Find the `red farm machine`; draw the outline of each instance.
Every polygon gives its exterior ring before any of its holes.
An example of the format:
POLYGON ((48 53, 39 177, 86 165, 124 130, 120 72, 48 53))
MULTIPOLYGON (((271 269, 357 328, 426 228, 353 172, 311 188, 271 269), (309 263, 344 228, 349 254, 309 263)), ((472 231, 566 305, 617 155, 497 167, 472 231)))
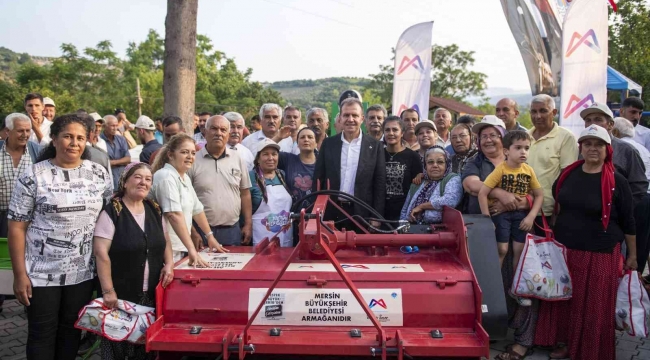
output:
POLYGON ((397 224, 395 229, 370 234, 371 223, 357 216, 350 216, 333 201, 336 192, 325 190, 311 194, 316 198, 311 211, 292 215, 293 225, 298 227, 299 241, 295 248, 280 248, 277 239, 266 239, 254 247, 231 247, 228 254, 200 253, 210 264, 209 268, 190 268, 185 259, 176 264, 173 282, 165 289, 157 288, 157 321, 147 330, 147 351, 157 351, 160 359, 208 358, 215 359, 273 358, 278 359, 313 356, 346 359, 353 357, 406 358, 478 359, 489 356, 489 339, 504 339, 507 329, 507 314, 492 222, 483 216, 468 216, 450 208, 443 209, 443 223, 432 225, 397 224), (323 215, 327 206, 338 208, 359 229, 355 232, 336 229, 334 221, 323 221, 323 215), (419 251, 404 252, 402 246, 417 246, 419 251))

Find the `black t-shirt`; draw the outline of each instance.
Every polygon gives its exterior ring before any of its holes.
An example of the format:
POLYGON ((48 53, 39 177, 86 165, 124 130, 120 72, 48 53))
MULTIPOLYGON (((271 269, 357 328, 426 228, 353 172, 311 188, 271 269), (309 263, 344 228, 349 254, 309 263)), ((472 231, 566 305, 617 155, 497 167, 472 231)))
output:
MULTIPOLYGON (((621 174, 615 172, 615 187, 607 231, 603 231, 602 211, 601 173, 590 174, 583 171, 582 167, 578 167, 569 174, 565 180, 556 199, 560 205, 560 209, 554 229, 556 240, 571 249, 596 252, 611 253, 616 244, 624 240, 624 234, 635 235, 634 202, 628 182, 621 174)), ((555 195, 557 180, 553 187, 553 194, 555 195)))
POLYGON ((401 210, 413 180, 419 173, 422 173, 422 164, 418 153, 405 147, 404 150, 392 155, 385 149, 386 171, 386 194, 385 211, 384 218, 391 220, 399 220, 401 210))

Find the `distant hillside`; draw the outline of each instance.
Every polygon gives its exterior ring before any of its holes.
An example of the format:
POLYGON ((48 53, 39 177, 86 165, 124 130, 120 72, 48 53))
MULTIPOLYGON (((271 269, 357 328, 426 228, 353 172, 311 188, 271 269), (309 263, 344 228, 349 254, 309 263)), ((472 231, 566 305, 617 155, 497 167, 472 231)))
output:
POLYGON ((274 82, 266 85, 281 93, 282 97, 295 106, 305 109, 316 107, 326 107, 326 103, 337 102, 340 94, 344 91, 350 89, 360 90, 368 84, 370 80, 365 78, 345 77, 332 77, 334 78, 317 79, 313 80, 309 79, 274 82))

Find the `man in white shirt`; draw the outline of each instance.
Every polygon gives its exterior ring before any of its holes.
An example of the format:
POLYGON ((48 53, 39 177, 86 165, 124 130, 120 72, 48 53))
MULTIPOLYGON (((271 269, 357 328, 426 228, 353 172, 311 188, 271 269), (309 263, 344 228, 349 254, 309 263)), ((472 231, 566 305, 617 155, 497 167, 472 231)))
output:
POLYGON ((42 113, 43 117, 51 121, 53 121, 56 115, 56 109, 54 101, 50 98, 46 96, 43 100, 44 108, 42 113))
POLYGON ((292 153, 297 155, 300 154, 300 150, 298 146, 296 137, 302 121, 301 116, 301 111, 297 107, 291 106, 287 106, 284 110, 283 122, 283 126, 290 129, 290 136, 286 137, 277 143, 280 147, 280 151, 285 152, 292 153))
MULTIPOLYGON (((329 188, 351 195, 365 202, 383 216, 384 211, 386 187, 386 174, 384 149, 381 143, 372 137, 362 134, 360 127, 364 119, 362 104, 357 98, 350 98, 342 101, 340 116, 343 127, 342 134, 330 137, 323 141, 317 160, 314 172, 313 191, 316 191, 319 182, 322 189, 326 188, 329 181, 329 188)), ((343 197, 332 196, 333 200, 337 202, 346 212, 366 217, 371 215, 369 211, 343 197)), ((326 213, 326 217, 338 220, 342 219, 343 215, 337 212, 333 206, 329 206, 326 213)), ((345 226, 349 229, 355 228, 352 226, 345 226)))
POLYGON ((96 125, 94 135, 91 142, 93 146, 107 152, 107 145, 105 140, 98 136, 102 133, 105 121, 97 112, 88 114, 94 119, 96 125))
POLYGON ((199 114, 198 119, 198 124, 197 122, 199 132, 196 132, 193 136, 194 139, 197 145, 204 146, 207 141, 205 137, 205 127, 207 120, 213 115, 209 112, 203 112, 199 114))
POLYGON ((223 115, 230 123, 230 130, 228 142, 228 146, 230 149, 238 152, 240 158, 242 158, 247 167, 247 171, 251 171, 254 166, 254 157, 250 150, 241 144, 245 125, 243 116, 239 113, 235 112, 228 112, 223 115))
POLYGON ((435 110, 433 122, 435 123, 437 130, 437 137, 436 144, 444 148, 451 144, 450 135, 451 115, 450 111, 444 108, 439 108, 435 110))
POLYGON ((642 116, 644 106, 644 102, 640 98, 634 97, 630 97, 625 99, 621 105, 620 115, 632 123, 635 131, 634 140, 645 147, 646 149, 650 151, 650 130, 642 125, 638 126, 642 116))
MULTIPOLYGON (((616 117, 614 120, 614 127, 612 131, 612 135, 632 145, 638 152, 642 160, 645 167, 645 173, 646 177, 650 182, 650 151, 635 140, 635 132, 639 127, 635 127, 632 122, 622 117, 616 117)), ((650 185, 648 191, 650 194, 650 185)))
POLYGON ((280 122, 282 118, 282 109, 279 105, 272 103, 268 103, 261 106, 259 113, 262 125, 262 129, 248 136, 242 141, 242 145, 246 146, 255 157, 256 153, 257 143, 267 138, 272 140, 278 134, 280 127, 280 122))
POLYGON ((50 127, 52 123, 51 121, 43 117, 44 104, 42 95, 35 93, 30 93, 26 95, 24 102, 24 107, 27 114, 31 119, 32 123, 32 133, 29 140, 37 143, 43 146, 47 146, 50 142, 50 127))

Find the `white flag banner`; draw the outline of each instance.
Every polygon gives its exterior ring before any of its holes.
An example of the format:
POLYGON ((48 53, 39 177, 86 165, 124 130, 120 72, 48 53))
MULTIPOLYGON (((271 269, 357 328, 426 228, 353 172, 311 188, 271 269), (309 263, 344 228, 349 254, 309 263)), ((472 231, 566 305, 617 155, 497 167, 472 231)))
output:
POLYGON ((424 22, 412 26, 405 30, 400 37, 395 50, 394 82, 392 106, 394 114, 399 116, 403 110, 410 108, 416 108, 422 120, 428 118, 431 78, 431 65, 432 31, 433 22, 424 22))
POLYGON ((608 15, 607 2, 603 0, 573 0, 566 14, 563 27, 563 52, 561 94, 560 124, 572 131, 577 138, 584 127, 584 122, 580 115, 580 111, 588 107, 594 102, 606 103, 607 73, 608 45, 608 15))

